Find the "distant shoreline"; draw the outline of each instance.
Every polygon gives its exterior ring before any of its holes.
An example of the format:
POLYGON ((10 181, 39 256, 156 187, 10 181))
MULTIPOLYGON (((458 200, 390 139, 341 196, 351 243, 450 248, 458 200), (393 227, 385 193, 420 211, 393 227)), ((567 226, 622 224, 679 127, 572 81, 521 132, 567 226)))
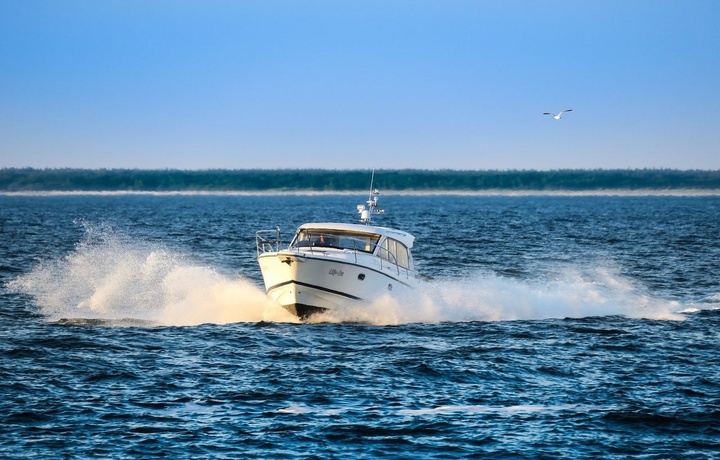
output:
POLYGON ((138 170, 116 169, 109 170, 65 169, 0 168, 0 193, 51 194, 212 194, 255 195, 280 194, 348 194, 367 193, 371 186, 385 193, 423 195, 433 194, 474 195, 712 195, 720 193, 720 170, 679 170, 657 169, 608 170, 552 170, 548 171, 520 170, 501 171, 497 170, 474 171, 470 170, 413 170, 322 170, 318 169, 296 170, 281 169, 271 170, 138 170))

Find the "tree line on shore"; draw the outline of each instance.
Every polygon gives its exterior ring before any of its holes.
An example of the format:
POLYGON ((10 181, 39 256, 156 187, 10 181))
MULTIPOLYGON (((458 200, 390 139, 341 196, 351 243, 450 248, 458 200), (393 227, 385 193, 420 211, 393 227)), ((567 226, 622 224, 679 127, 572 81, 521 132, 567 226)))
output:
MULTIPOLYGON (((71 169, 1 168, 0 173, 0 191, 8 192, 55 191, 248 191, 355 191, 369 189, 372 170, 276 169, 227 170, 223 169, 197 170, 86 169, 71 169)), ((544 171, 532 170, 449 170, 389 169, 375 171, 374 186, 387 191, 481 191, 496 190, 519 191, 556 191, 674 189, 720 189, 720 170, 628 169, 613 169, 581 170, 573 169, 544 171)))

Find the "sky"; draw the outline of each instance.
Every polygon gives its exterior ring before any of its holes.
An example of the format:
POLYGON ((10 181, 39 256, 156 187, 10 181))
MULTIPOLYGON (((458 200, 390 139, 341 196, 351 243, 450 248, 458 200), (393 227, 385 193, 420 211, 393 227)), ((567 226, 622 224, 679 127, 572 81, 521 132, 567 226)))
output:
POLYGON ((663 168, 720 170, 720 1, 714 0, 501 0, 284 0, 100 0, 0 0, 0 166, 45 168, 244 169, 320 168, 325 169, 449 169, 466 170, 663 168), (542 113, 573 109, 559 121, 542 113))

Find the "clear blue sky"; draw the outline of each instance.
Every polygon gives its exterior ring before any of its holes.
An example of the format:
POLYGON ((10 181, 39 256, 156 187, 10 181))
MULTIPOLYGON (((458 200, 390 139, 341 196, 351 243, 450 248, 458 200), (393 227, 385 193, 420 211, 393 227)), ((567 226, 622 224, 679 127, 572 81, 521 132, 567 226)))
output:
POLYGON ((486 169, 639 168, 720 169, 720 0, 489 1, 473 0, 244 1, 146 0, 0 0, 0 167, 161 168, 196 169, 219 168, 359 168, 486 169), (558 121, 541 114, 570 108, 574 110, 558 121))

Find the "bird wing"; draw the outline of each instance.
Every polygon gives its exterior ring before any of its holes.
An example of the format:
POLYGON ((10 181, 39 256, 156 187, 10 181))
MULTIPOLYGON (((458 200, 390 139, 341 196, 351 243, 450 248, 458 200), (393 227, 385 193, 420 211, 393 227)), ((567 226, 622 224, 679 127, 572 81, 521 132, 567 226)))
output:
POLYGON ((574 110, 572 109, 565 109, 567 110, 563 110, 559 113, 569 112, 574 110))
POLYGON ((552 113, 546 112, 544 113, 542 114, 544 115, 554 115, 552 113))

